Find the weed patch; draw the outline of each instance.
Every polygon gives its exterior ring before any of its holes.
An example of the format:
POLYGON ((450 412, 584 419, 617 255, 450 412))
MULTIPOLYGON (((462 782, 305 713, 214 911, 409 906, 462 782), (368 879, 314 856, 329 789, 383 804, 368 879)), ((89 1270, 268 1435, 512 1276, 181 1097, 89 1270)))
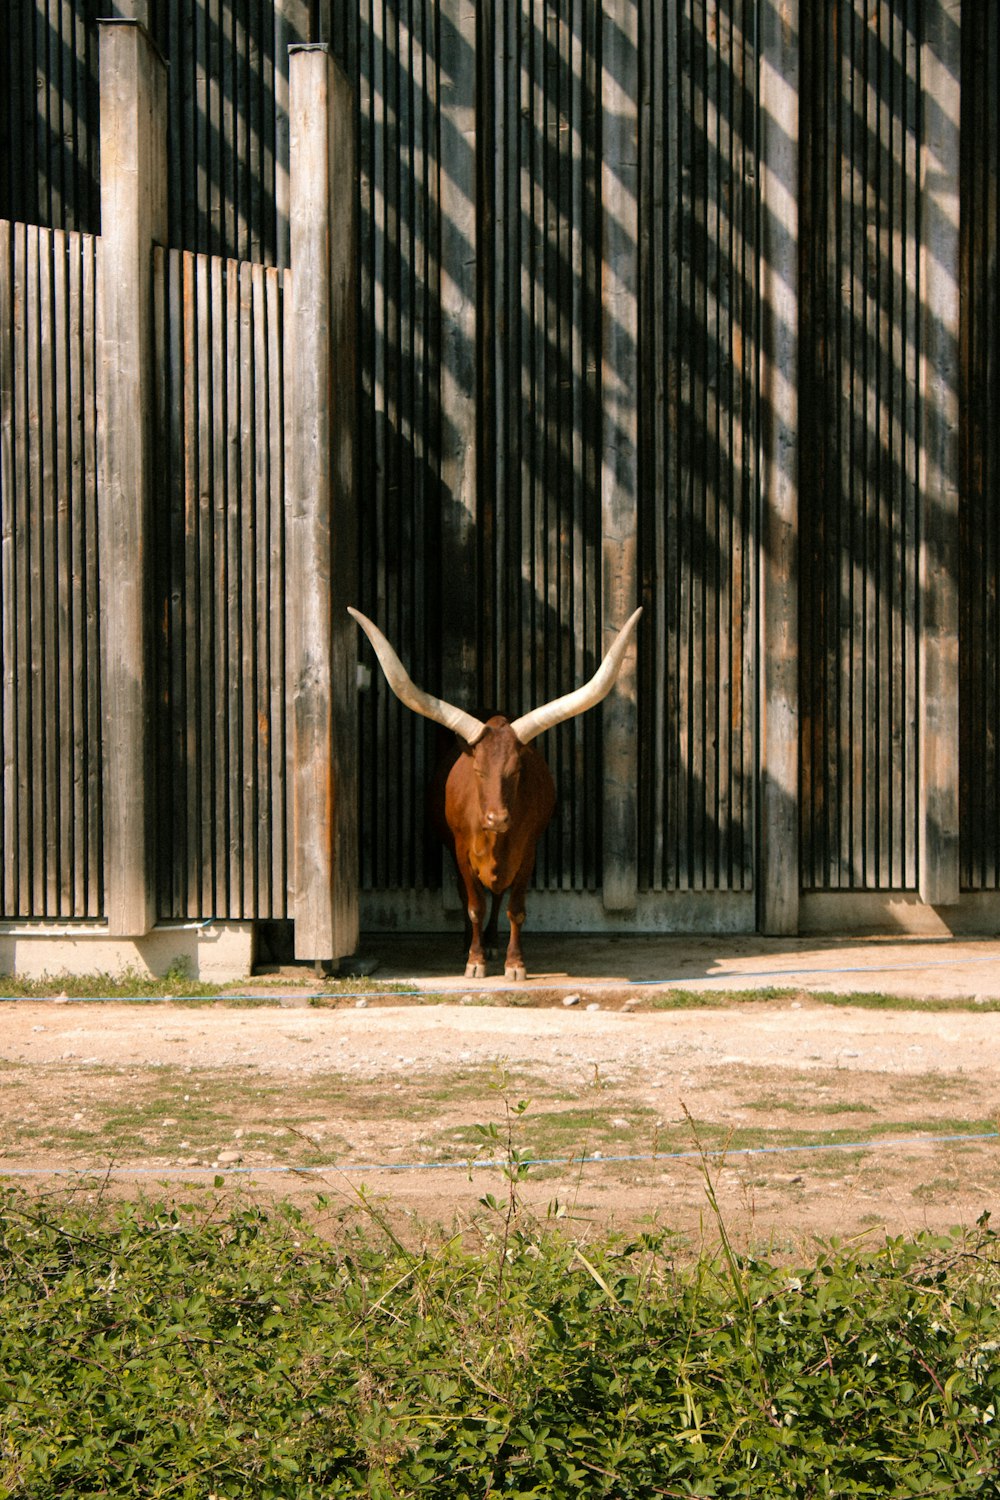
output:
POLYGON ((985 1222, 971 1235, 889 1241, 880 1249, 831 1242, 795 1270, 724 1249, 680 1265, 667 1235, 577 1243, 558 1227, 528 1222, 518 1203, 519 1167, 512 1158, 511 1194, 488 1200, 464 1233, 409 1251, 365 1200, 333 1244, 319 1238, 299 1210, 240 1206, 223 1215, 153 1202, 113 1210, 5 1192, 0 1204, 0 1496, 50 1500, 67 1495, 337 1497, 607 1496, 922 1496, 963 1500, 995 1494, 997 1405, 1000 1400, 1000 1252, 985 1222))

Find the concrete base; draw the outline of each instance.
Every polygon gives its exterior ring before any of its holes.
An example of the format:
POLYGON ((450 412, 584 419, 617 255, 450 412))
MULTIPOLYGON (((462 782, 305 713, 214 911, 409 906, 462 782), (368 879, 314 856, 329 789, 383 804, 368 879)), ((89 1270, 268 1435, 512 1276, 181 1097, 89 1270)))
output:
MULTIPOLYGON (((527 931, 564 934, 576 933, 604 937, 631 935, 752 935, 758 930, 754 892, 681 891, 640 892, 634 909, 624 912, 606 912, 599 892, 529 890, 526 897, 527 931)), ((802 893, 799 904, 800 935, 906 935, 920 937, 1000 935, 1000 892, 966 892, 954 907, 927 907, 913 891, 835 891, 802 893)), ((448 885, 442 890, 410 890, 361 893, 361 926, 366 933, 409 934, 461 931, 462 915, 448 885)))
POLYGON ((916 893, 911 891, 862 892, 842 891, 803 894, 800 899, 799 930, 802 935, 902 935, 930 938, 954 936, 992 936, 1000 933, 1000 892, 966 892, 955 905, 936 907, 924 904, 916 893))
MULTIPOLYGON (((755 929, 755 906, 753 892, 713 892, 698 891, 640 892, 633 910, 606 912, 600 892, 528 890, 526 897, 527 929, 534 932, 567 933, 590 933, 599 935, 708 933, 718 935, 752 933, 755 929)), ((366 932, 433 933, 451 930, 461 932, 463 917, 449 885, 442 891, 415 890, 360 893, 361 928, 366 932)), ((506 897, 500 911, 506 912, 506 897)))
POLYGON ((144 937, 132 939, 110 938, 105 924, 80 922, 54 923, 40 921, 0 922, 0 971, 29 979, 103 973, 115 978, 126 971, 159 977, 178 969, 189 978, 210 983, 228 983, 249 977, 254 959, 254 924, 249 922, 161 923, 144 937))

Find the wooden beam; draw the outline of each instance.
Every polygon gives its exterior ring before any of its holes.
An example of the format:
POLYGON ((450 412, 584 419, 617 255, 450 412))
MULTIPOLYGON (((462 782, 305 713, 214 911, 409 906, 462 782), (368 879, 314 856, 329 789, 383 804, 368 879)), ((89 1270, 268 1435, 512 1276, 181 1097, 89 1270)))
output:
MULTIPOLYGON (((605 650, 639 602, 637 542, 638 483, 639 89, 639 0, 609 0, 602 9, 602 163, 601 167, 602 427, 601 497, 602 517, 602 635, 605 650)), ((630 910, 637 902, 637 835, 638 729, 636 655, 634 646, 625 658, 615 687, 603 706, 603 900, 606 911, 630 910)))
POLYGON ((760 140, 760 294, 761 298, 760 433, 761 534, 759 540, 759 684, 760 832, 757 877, 759 925, 764 933, 777 935, 797 932, 800 880, 798 617, 798 360, 799 0, 763 5, 760 18, 759 96, 760 140))
POLYGON ((959 522, 960 237, 959 230, 961 26, 961 0, 928 0, 924 12, 920 67, 923 136, 920 148, 920 294, 921 336, 919 397, 922 435, 919 460, 920 528, 919 592, 920 604, 919 671, 919 889, 922 900, 931 905, 957 904, 960 896, 959 841, 959 619, 958 596, 959 522))
POLYGON ((104 800, 108 885, 105 904, 111 936, 142 936, 156 921, 153 840, 155 798, 153 742, 154 702, 151 653, 150 525, 153 487, 153 332, 152 247, 166 239, 166 67, 146 30, 137 20, 100 22, 101 186, 100 296, 98 333, 100 518, 104 742, 104 800))
POLYGON ((358 940, 356 628, 346 609, 357 597, 354 472, 355 392, 355 172, 352 89, 326 45, 294 47, 290 55, 290 229, 292 304, 287 350, 292 402, 287 598, 292 718, 292 814, 295 956, 316 961, 336 960, 353 952, 358 940))

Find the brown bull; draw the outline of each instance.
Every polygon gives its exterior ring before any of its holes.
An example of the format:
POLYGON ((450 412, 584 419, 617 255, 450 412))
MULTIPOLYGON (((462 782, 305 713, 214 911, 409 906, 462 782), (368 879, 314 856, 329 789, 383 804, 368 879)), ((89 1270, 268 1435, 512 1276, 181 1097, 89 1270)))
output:
POLYGON ((486 977, 486 951, 495 941, 498 908, 501 895, 509 890, 508 915, 511 933, 505 960, 505 976, 516 981, 526 978, 519 933, 525 916, 525 893, 534 868, 536 846, 554 811, 556 794, 551 772, 530 742, 542 732, 589 709, 606 696, 615 681, 641 609, 637 609, 619 633, 594 677, 584 686, 512 721, 498 715, 485 722, 415 687, 388 641, 371 621, 352 607, 349 611, 370 639, 391 689, 406 706, 455 732, 458 741, 432 798, 432 814, 454 858, 471 925, 471 941, 465 974, 471 978, 486 977), (489 924, 483 932, 487 892, 493 899, 489 924))

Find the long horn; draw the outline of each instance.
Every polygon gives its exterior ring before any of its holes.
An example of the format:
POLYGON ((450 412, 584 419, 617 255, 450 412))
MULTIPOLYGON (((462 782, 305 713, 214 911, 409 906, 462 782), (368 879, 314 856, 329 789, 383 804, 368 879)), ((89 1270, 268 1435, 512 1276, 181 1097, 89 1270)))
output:
POLYGON ((486 725, 475 717, 421 690, 415 686, 390 643, 374 623, 358 610, 349 606, 348 611, 365 632, 375 651, 390 688, 405 706, 453 731, 471 745, 476 743, 486 731, 486 725))
POLYGON ((578 716, 598 703, 609 693, 615 682, 632 632, 642 612, 641 606, 632 615, 620 631, 594 676, 583 686, 531 711, 512 722, 511 727, 519 742, 526 744, 543 732, 574 716, 578 716))

